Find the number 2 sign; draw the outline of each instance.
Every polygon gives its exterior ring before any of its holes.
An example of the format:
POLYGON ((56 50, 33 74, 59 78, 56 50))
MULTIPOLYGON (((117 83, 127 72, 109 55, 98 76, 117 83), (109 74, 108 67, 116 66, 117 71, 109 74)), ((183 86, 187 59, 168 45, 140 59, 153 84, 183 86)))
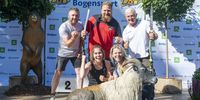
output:
POLYGON ((76 89, 76 77, 74 76, 62 76, 60 79, 60 81, 56 90, 56 92, 71 92, 76 89))

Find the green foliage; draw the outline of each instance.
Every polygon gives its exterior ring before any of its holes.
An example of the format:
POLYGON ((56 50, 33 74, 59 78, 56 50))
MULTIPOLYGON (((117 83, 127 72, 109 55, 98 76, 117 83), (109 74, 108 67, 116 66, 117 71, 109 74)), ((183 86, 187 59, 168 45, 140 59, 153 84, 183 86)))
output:
POLYGON ((144 11, 148 14, 150 13, 150 8, 152 4, 152 6, 154 11, 153 13, 154 17, 153 15, 153 20, 160 22, 164 22, 168 20, 167 19, 173 22, 174 21, 178 21, 182 18, 184 17, 187 12, 188 9, 191 8, 195 0, 143 0, 143 7, 144 11))
POLYGON ((193 79, 200 80, 200 68, 198 68, 199 69, 196 69, 195 73, 194 71, 193 79))
POLYGON ((8 3, 8 1, 6 0, 0 0, 0 7, 6 7, 8 3))
POLYGON ((28 17, 31 13, 32 12, 37 12, 41 17, 42 18, 46 17, 46 15, 49 15, 52 11, 53 10, 55 9, 53 4, 48 1, 50 0, 5 0, 3 1, 7 1, 7 5, 5 6, 0 6, 0 18, 4 19, 5 22, 14 21, 12 20, 17 20, 20 22, 18 23, 26 24, 28 19, 28 17))

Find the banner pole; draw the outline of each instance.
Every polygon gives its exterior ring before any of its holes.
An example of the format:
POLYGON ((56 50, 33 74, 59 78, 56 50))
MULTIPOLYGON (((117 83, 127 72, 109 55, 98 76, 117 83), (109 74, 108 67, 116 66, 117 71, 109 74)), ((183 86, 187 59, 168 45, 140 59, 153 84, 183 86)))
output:
MULTIPOLYGON (((87 26, 87 22, 89 18, 90 10, 89 6, 87 12, 87 13, 84 26, 84 31, 86 31, 87 26)), ((84 35, 81 41, 83 42, 82 45, 82 55, 83 55, 87 54, 85 52, 85 41, 84 40, 86 39, 86 35, 85 37, 84 35)), ((84 79, 81 79, 81 88, 83 88, 84 79)), ((84 67, 83 70, 85 70, 85 66, 82 67, 84 67)))

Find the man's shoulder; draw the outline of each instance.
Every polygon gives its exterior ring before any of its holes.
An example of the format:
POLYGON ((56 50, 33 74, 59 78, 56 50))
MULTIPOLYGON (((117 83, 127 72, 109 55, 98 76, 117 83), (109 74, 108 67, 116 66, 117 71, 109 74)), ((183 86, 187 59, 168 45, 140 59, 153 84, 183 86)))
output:
POLYGON ((126 25, 124 29, 124 31, 126 31, 130 29, 130 26, 128 25, 126 25))
POLYGON ((101 14, 96 14, 90 17, 94 17, 95 19, 99 19, 101 16, 101 14))
POLYGON ((60 27, 64 27, 69 25, 69 21, 67 21, 63 22, 60 26, 60 27))
POLYGON ((83 23, 80 21, 78 21, 77 25, 78 23, 78 26, 83 26, 83 23))

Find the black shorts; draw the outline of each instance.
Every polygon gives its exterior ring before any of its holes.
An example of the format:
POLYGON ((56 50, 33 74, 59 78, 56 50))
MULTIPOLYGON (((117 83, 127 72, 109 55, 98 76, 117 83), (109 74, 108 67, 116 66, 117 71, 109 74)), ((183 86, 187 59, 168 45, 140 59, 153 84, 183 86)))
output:
POLYGON ((74 68, 80 68, 81 66, 81 59, 79 58, 78 60, 77 57, 62 57, 58 56, 57 59, 56 65, 56 69, 60 69, 60 70, 64 71, 69 60, 70 60, 74 68))

